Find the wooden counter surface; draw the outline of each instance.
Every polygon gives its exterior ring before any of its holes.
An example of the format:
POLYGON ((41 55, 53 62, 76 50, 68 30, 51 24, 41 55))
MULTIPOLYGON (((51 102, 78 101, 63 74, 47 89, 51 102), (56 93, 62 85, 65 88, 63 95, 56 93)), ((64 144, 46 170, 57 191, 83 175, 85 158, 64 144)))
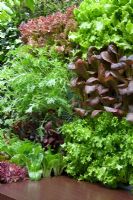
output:
POLYGON ((108 189, 98 185, 86 183, 87 182, 79 182, 75 180, 71 179, 67 177, 59 176, 61 177, 56 177, 44 179, 38 182, 24 181, 24 182, 9 184, 4 185, 0 185, 0 200, 133 200, 133 195, 132 195, 125 191, 108 189))

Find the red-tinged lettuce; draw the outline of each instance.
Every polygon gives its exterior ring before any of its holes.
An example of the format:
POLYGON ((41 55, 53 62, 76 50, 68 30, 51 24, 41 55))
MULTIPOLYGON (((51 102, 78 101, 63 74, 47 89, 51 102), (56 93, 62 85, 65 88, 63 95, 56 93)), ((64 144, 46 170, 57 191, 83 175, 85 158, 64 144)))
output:
POLYGON ((24 168, 22 168, 18 166, 15 164, 14 164, 4 161, 5 162, 0 162, 0 182, 3 183, 9 183, 21 181, 26 179, 27 173, 26 169, 24 168))
POLYGON ((69 69, 73 71, 77 74, 77 77, 72 80, 71 85, 72 89, 80 95, 81 99, 80 106, 82 109, 76 108, 75 111, 82 116, 90 112, 92 116, 96 116, 99 112, 104 111, 110 112, 120 116, 127 116, 127 120, 133 121, 133 115, 130 113, 133 113, 132 107, 133 103, 132 101, 133 97, 133 56, 123 56, 120 52, 117 46, 111 43, 108 47, 103 48, 99 50, 94 47, 90 47, 88 51, 88 55, 86 61, 79 59, 76 62, 69 65, 69 69))
POLYGON ((76 30, 76 23, 73 17, 73 9, 76 7, 71 7, 67 9, 65 13, 58 12, 52 15, 51 15, 44 17, 42 16, 38 18, 35 18, 30 20, 26 23, 22 23, 19 28, 19 29, 21 33, 21 38, 24 43, 34 46, 44 46, 49 43, 51 44, 56 43, 58 52, 63 52, 68 51, 71 49, 71 45, 69 41, 68 40, 68 34, 71 30, 72 31, 76 30))

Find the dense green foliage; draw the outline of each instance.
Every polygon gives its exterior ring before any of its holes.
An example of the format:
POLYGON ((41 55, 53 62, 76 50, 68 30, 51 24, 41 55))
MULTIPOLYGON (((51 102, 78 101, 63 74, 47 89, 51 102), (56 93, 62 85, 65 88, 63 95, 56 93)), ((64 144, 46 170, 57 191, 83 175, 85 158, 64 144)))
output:
POLYGON ((63 12, 69 7, 75 5, 79 5, 82 0, 64 0, 66 1, 62 0, 40 0, 38 1, 39 0, 35 1, 35 11, 34 16, 42 16, 40 15, 45 16, 51 14, 58 11, 63 11, 63 12))
POLYGON ((95 46, 98 48, 104 47, 102 46, 107 45, 111 42, 115 43, 123 50, 132 52, 133 50, 133 39, 132 41, 133 33, 133 1, 131 0, 98 0, 100 1, 92 0, 84 0, 81 4, 79 8, 75 10, 75 17, 79 25, 79 28, 77 32, 71 34, 70 37, 73 41, 77 42, 84 50, 91 46, 95 46))
POLYGON ((9 53, 10 58, 7 63, 1 71, 0 76, 0 88, 1 86, 0 92, 1 96, 0 101, 0 114, 10 115, 8 114, 12 112, 12 117, 18 115, 18 117, 25 115, 27 113, 38 112, 40 111, 45 113, 50 109, 57 111, 59 115, 63 110, 68 111, 70 107, 68 103, 67 97, 69 77, 67 67, 55 51, 54 49, 49 50, 48 48, 41 48, 39 49, 26 46, 23 46, 9 53))
POLYGON ((19 38, 19 32, 17 28, 14 24, 10 23, 9 23, 5 26, 1 27, 0 34, 0 65, 5 62, 7 58, 6 53, 10 50, 14 49, 21 44, 21 40, 19 38))
POLYGON ((0 2, 0 65, 2 65, 6 60, 7 59, 6 54, 10 49, 15 49, 21 42, 19 39, 19 32, 18 27, 20 23, 24 20, 30 19, 29 18, 33 11, 34 6, 33 2, 28 0, 24 1, 16 0, 7 0, 5 1, 0 2))
POLYGON ((1 19, 5 21, 8 19, 9 21, 11 18, 16 16, 17 18, 19 15, 19 20, 27 20, 25 19, 41 16, 45 16, 54 13, 58 11, 63 11, 63 12, 69 7, 75 5, 79 5, 81 1, 82 0, 65 0, 67 1, 59 0, 0 0, 0 8, 1 6, 0 13, 0 21, 1 19))
POLYGON ((67 168, 66 170, 68 174, 80 180, 86 180, 90 182, 100 182, 104 184, 112 187, 116 187, 118 183, 133 184, 133 159, 132 155, 133 149, 133 126, 124 119, 120 121, 117 117, 113 117, 110 113, 104 113, 94 120, 90 119, 83 120, 81 119, 77 119, 70 123, 66 124, 62 127, 62 131, 65 137, 65 143, 63 146, 66 153, 65 159, 67 168))
POLYGON ((28 16, 29 15, 33 12, 35 11, 36 0, 4 0, 0 1, 0 22, 4 22, 2 21, 9 23, 6 21, 11 21, 12 19, 16 21, 15 22, 25 19, 26 20, 28 16))
POLYGON ((34 143, 27 140, 23 141, 19 140, 18 138, 14 136, 10 137, 0 131, 0 152, 1 152, 7 156, 11 163, 12 162, 18 164, 18 165, 26 167, 28 171, 29 176, 31 180, 37 180, 41 179, 42 175, 44 177, 50 177, 53 169, 54 172, 54 175, 60 175, 64 168, 64 164, 62 156, 60 153, 55 154, 51 151, 49 150, 44 152, 40 144, 34 143))

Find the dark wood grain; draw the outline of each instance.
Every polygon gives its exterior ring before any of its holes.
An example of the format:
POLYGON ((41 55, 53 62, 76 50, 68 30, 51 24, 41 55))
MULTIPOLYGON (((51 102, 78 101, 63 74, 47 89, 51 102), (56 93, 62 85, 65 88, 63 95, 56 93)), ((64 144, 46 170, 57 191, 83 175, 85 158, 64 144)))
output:
POLYGON ((0 200, 14 200, 14 198, 10 198, 8 195, 0 194, 0 200))
POLYGON ((66 177, 60 176, 62 177, 56 177, 52 178, 44 179, 38 182, 25 181, 25 182, 9 184, 7 185, 0 185, 0 200, 133 200, 133 195, 129 194, 128 192, 120 190, 114 190, 108 189, 98 185, 86 183, 87 182, 79 182, 75 180, 66 177))

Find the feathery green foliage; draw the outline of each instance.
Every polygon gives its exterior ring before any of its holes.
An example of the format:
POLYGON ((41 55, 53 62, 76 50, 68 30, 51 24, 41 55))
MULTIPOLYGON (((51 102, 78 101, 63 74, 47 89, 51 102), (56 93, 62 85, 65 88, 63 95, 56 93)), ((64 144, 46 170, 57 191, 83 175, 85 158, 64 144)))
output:
POLYGON ((69 75, 66 64, 65 64, 54 50, 55 49, 41 48, 36 48, 32 49, 32 47, 27 46, 23 46, 9 53, 10 58, 7 63, 1 71, 0 76, 0 92, 1 96, 0 101, 0 114, 8 115, 12 112, 12 117, 18 115, 18 117, 23 116, 28 113, 36 112, 40 111, 44 113, 51 109, 57 111, 59 115, 63 111, 69 111, 70 107, 68 103, 67 95, 68 91, 69 75))

